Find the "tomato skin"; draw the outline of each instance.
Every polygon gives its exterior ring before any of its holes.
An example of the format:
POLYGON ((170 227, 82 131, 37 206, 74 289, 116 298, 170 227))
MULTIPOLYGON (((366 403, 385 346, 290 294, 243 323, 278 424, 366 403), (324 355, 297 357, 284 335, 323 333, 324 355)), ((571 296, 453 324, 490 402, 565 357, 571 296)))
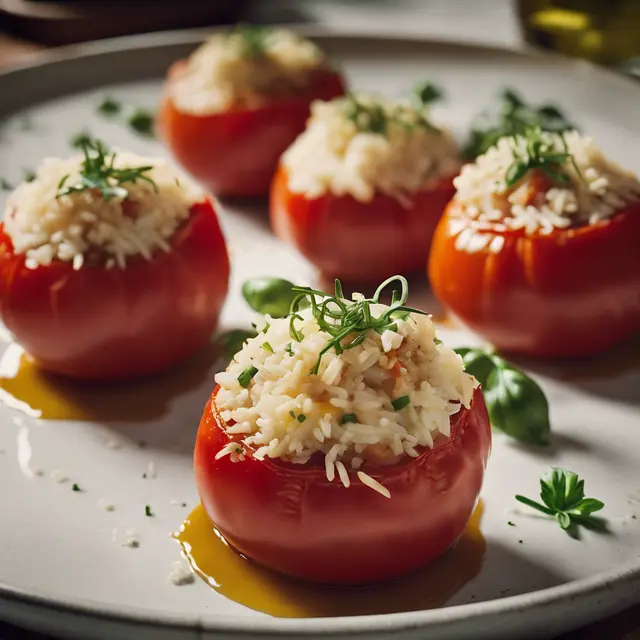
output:
POLYGON ((369 584, 392 579, 428 564, 454 544, 462 533, 476 505, 491 444, 491 434, 487 412, 481 392, 477 389, 470 410, 463 409, 452 418, 451 439, 442 439, 419 456, 393 466, 364 470, 391 490, 390 500, 365 486, 350 472, 352 483, 347 489, 337 480, 327 481, 323 464, 296 465, 278 460, 256 461, 249 452, 244 461, 233 463, 228 456, 215 460, 216 453, 230 441, 215 407, 215 390, 204 411, 197 436, 195 452, 195 477, 201 500, 212 521, 231 545, 251 559, 279 572, 309 581, 336 585, 369 584))
POLYGON ((398 273, 405 273, 425 268, 424 264, 438 220, 455 191, 451 177, 443 178, 432 188, 412 195, 412 207, 403 206, 396 198, 378 192, 370 202, 361 202, 349 195, 336 196, 329 193, 317 198, 309 199, 303 194, 290 192, 286 170, 280 166, 271 185, 270 214, 273 231, 282 239, 292 244, 327 277, 347 279, 354 282, 375 283, 398 273))
MULTIPOLYGON (((208 115, 196 115, 180 111, 166 91, 159 119, 162 135, 176 159, 187 171, 217 194, 232 196, 264 196, 268 194, 270 184, 280 156, 305 128, 310 112, 310 103, 315 100, 329 100, 344 94, 345 88, 341 76, 334 70, 320 70, 315 73, 307 90, 301 95, 294 98, 276 100, 259 108, 234 110, 208 115)), ((183 71, 186 61, 179 61, 169 70, 168 83, 183 71)))
POLYGON ((193 205, 189 218, 171 239, 172 252, 167 253, 160 251, 149 261, 140 256, 129 259, 125 270, 85 265, 77 271, 68 263, 58 261, 32 270, 25 268, 25 254, 14 254, 11 240, 0 224, 0 317, 15 338, 44 370, 72 377, 88 379, 119 379, 153 373, 172 366, 208 343, 227 293, 229 264, 225 243, 212 202, 207 200, 193 205))
POLYGON ((433 291, 442 304, 473 330, 484 337, 499 349, 539 357, 573 357, 594 355, 628 339, 640 330, 640 260, 637 253, 637 240, 640 235, 640 204, 635 204, 597 224, 563 230, 556 229, 549 236, 537 235, 527 236, 521 231, 503 233, 505 245, 497 255, 485 250, 471 254, 454 248, 455 239, 446 233, 450 214, 457 205, 452 203, 443 217, 435 234, 428 266, 428 273, 433 291))

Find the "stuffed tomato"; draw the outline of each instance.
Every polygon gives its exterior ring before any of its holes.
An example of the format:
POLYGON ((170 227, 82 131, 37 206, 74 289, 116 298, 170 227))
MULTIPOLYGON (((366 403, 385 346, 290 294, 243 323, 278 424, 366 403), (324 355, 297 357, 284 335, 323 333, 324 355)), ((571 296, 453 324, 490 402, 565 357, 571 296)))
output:
POLYGON ((428 267, 432 289, 446 308, 499 349, 542 357, 571 357, 597 354, 627 339, 640 330, 640 262, 637 251, 637 240, 640 235, 640 184, 635 176, 604 157, 592 140, 572 131, 564 135, 548 134, 530 128, 514 138, 505 138, 472 164, 465 166, 455 183, 458 190, 436 232, 428 267))
POLYGON ((227 252, 212 200, 190 182, 183 179, 162 160, 141 157, 128 153, 110 153, 97 141, 84 147, 84 157, 44 160, 33 181, 20 185, 8 198, 0 231, 0 316, 4 324, 35 362, 47 371, 77 378, 98 379, 118 379, 152 373, 170 367, 208 343, 227 293, 229 271, 227 252))
POLYGON ((343 278, 355 282, 376 282, 398 272, 404 273, 423 268, 437 222, 454 192, 452 181, 460 166, 457 147, 448 133, 433 126, 427 118, 424 105, 387 102, 370 96, 350 95, 330 102, 314 104, 307 129, 283 156, 272 186, 270 208, 272 226, 278 236, 292 244, 326 276, 343 278))
POLYGON ((160 119, 161 130, 168 146, 178 161, 197 179, 217 193, 233 196, 266 196, 280 155, 304 129, 312 100, 328 100, 344 93, 343 81, 339 73, 332 68, 326 55, 310 41, 288 30, 244 27, 227 34, 216 34, 187 59, 178 62, 170 69, 160 119))
POLYGON ((217 386, 204 410, 195 447, 195 475, 201 500, 214 525, 235 549, 255 561, 284 574, 311 581, 330 584, 368 584, 392 579, 430 563, 454 544, 461 535, 477 503, 490 448, 491 436, 487 411, 476 379, 465 373, 461 358, 437 340, 430 318, 403 307, 404 297, 390 307, 360 297, 352 302, 310 293, 318 302, 291 318, 270 319, 257 337, 249 340, 225 372, 216 375, 217 386), (357 321, 359 328, 350 333, 343 324, 357 321))

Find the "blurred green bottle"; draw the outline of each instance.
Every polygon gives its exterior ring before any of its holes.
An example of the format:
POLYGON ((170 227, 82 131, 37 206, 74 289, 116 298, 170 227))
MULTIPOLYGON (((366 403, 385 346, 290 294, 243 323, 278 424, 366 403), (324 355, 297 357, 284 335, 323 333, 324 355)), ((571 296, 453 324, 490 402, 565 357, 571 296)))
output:
POLYGON ((584 58, 593 62, 610 66, 626 65, 640 54, 640 0, 518 0, 520 18, 525 37, 530 43, 560 52, 567 55, 584 58))

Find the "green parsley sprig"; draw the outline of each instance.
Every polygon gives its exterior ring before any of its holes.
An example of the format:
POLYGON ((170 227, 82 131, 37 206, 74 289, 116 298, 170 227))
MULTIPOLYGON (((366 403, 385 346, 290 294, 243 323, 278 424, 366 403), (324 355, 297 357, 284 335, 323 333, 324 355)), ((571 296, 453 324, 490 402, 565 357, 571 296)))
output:
POLYGON ((335 296, 307 287, 294 287, 293 290, 299 294, 292 303, 290 313, 290 336, 299 343, 303 338, 302 333, 296 328, 295 323, 303 319, 298 312, 304 301, 308 300, 311 306, 312 313, 321 330, 329 335, 331 339, 320 352, 317 361, 310 374, 317 374, 324 354, 333 349, 338 353, 354 348, 364 342, 366 331, 373 330, 381 334, 388 329, 397 329, 396 321, 399 315, 415 313, 427 316, 427 313, 405 305, 408 295, 408 281, 402 276, 397 275, 387 279, 380 285, 371 299, 364 299, 352 302, 345 300, 340 280, 335 279, 335 296), (376 317, 370 305, 380 304, 380 298, 386 288, 394 282, 398 282, 401 288, 399 294, 397 289, 392 289, 392 299, 389 307, 376 317))
POLYGON ((553 517, 562 529, 570 532, 578 525, 594 528, 602 529, 602 520, 591 515, 603 509, 605 503, 594 498, 585 498, 584 481, 575 473, 566 469, 554 468, 551 473, 540 479, 540 497, 543 504, 521 495, 516 495, 515 499, 521 503, 549 516, 553 517))
POLYGON ((128 191, 123 185, 129 183, 134 184, 138 181, 143 181, 149 183, 157 190, 157 186, 153 180, 144 174, 152 170, 153 166, 118 168, 114 166, 116 154, 107 150, 99 140, 83 140, 81 145, 84 155, 80 177, 80 182, 74 185, 66 185, 70 175, 65 176, 59 181, 57 197, 88 191, 97 191, 103 199, 107 200, 114 197, 128 198, 128 191))
POLYGON ((513 162, 509 167, 505 175, 506 186, 510 188, 516 185, 529 171, 538 170, 545 174, 553 183, 562 185, 570 182, 570 176, 566 169, 568 163, 572 164, 576 172, 581 175, 572 155, 569 151, 564 133, 550 134, 545 135, 539 125, 530 125, 514 119, 512 123, 513 157, 513 162), (521 139, 525 144, 525 149, 521 151, 521 139), (558 150, 557 145, 559 141, 562 149, 558 150))

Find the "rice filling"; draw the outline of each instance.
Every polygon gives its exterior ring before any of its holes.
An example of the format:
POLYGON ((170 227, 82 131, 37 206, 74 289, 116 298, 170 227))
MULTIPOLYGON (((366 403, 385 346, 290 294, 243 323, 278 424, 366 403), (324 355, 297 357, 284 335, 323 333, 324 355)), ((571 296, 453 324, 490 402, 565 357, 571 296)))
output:
MULTIPOLYGON (((464 407, 469 408, 477 381, 465 372, 461 358, 451 349, 437 341, 433 324, 428 316, 412 314, 396 322, 396 330, 382 333, 367 329, 361 344, 340 353, 331 348, 320 359, 317 374, 310 373, 317 364, 320 353, 328 344, 328 335, 322 331, 309 309, 300 312, 301 320, 296 325, 302 339, 299 343, 291 338, 289 319, 267 319, 261 333, 248 341, 225 371, 216 375, 218 390, 215 403, 233 441, 218 454, 240 462, 249 450, 255 459, 278 458, 297 464, 305 464, 315 455, 323 455, 327 479, 339 481, 347 487, 356 479, 386 496, 389 492, 367 473, 368 467, 393 464, 407 457, 417 457, 424 447, 433 447, 436 438, 450 436, 450 419, 464 407), (267 341, 274 352, 261 348, 267 341)), ((385 309, 384 305, 374 305, 371 309, 385 309)))

